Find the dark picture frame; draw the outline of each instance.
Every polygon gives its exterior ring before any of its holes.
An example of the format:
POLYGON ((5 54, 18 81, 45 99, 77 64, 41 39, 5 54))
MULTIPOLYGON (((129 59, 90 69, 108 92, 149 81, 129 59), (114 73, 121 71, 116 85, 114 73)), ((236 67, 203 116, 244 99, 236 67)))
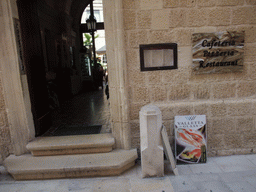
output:
POLYGON ((145 71, 164 70, 178 69, 177 62, 177 44, 175 43, 166 43, 164 44, 147 44, 141 45, 139 46, 140 50, 140 63, 141 71, 145 71))

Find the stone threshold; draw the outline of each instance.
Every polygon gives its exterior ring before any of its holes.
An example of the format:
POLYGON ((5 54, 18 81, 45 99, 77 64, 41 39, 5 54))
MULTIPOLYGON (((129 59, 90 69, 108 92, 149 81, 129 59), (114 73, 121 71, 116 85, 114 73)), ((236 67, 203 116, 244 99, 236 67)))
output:
POLYGON ((86 177, 105 176, 109 176, 118 175, 130 168, 134 165, 137 158, 137 149, 127 150, 118 150, 114 150, 109 153, 91 154, 71 155, 49 156, 45 156, 37 157, 27 154, 19 156, 11 155, 4 161, 4 165, 9 173, 17 180, 27 180, 46 179, 65 178, 86 177))
POLYGON ((25 147, 35 156, 58 155, 78 154, 99 153, 111 152, 115 143, 115 140, 112 135, 113 134, 107 133, 102 134, 80 135, 68 136, 58 136, 42 137, 38 137, 34 140, 28 143, 29 144, 25 147))

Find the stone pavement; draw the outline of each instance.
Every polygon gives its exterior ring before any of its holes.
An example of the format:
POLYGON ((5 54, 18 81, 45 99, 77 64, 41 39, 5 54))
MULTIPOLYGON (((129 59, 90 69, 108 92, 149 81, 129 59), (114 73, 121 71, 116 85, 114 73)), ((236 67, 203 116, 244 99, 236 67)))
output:
POLYGON ((256 192, 256 154, 252 155, 227 156, 223 157, 211 157, 206 164, 190 165, 178 165, 180 176, 174 176, 172 172, 170 171, 168 163, 165 163, 165 176, 160 178, 150 178, 142 179, 140 162, 133 168, 120 176, 110 177, 85 178, 69 179, 43 180, 25 181, 14 181, 11 176, 7 174, 4 167, 0 165, 0 192, 66 192, 70 191, 79 192, 174 192, 230 192, 239 192, 243 191, 248 192, 256 192))

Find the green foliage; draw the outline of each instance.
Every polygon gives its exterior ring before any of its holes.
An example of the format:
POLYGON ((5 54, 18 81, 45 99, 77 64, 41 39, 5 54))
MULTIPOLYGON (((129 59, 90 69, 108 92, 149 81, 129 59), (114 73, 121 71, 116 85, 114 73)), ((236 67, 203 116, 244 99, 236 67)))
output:
MULTIPOLYGON (((92 36, 88 33, 84 33, 84 37, 87 39, 83 42, 85 46, 89 46, 92 45, 92 36)), ((98 33, 95 37, 95 39, 99 37, 99 35, 98 33)))

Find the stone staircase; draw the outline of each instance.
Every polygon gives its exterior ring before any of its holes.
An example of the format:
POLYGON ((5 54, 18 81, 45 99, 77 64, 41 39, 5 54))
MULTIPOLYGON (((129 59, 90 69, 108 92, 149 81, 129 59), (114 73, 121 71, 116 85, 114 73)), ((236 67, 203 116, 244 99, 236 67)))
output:
POLYGON ((107 176, 118 175, 130 168, 134 165, 137 158, 137 149, 129 150, 113 149, 115 142, 111 134, 106 133, 104 134, 86 135, 46 137, 38 137, 27 145, 27 149, 31 151, 31 154, 26 154, 19 156, 11 155, 4 161, 4 165, 9 173, 17 180, 49 179, 58 178, 92 177, 99 176, 107 176))

